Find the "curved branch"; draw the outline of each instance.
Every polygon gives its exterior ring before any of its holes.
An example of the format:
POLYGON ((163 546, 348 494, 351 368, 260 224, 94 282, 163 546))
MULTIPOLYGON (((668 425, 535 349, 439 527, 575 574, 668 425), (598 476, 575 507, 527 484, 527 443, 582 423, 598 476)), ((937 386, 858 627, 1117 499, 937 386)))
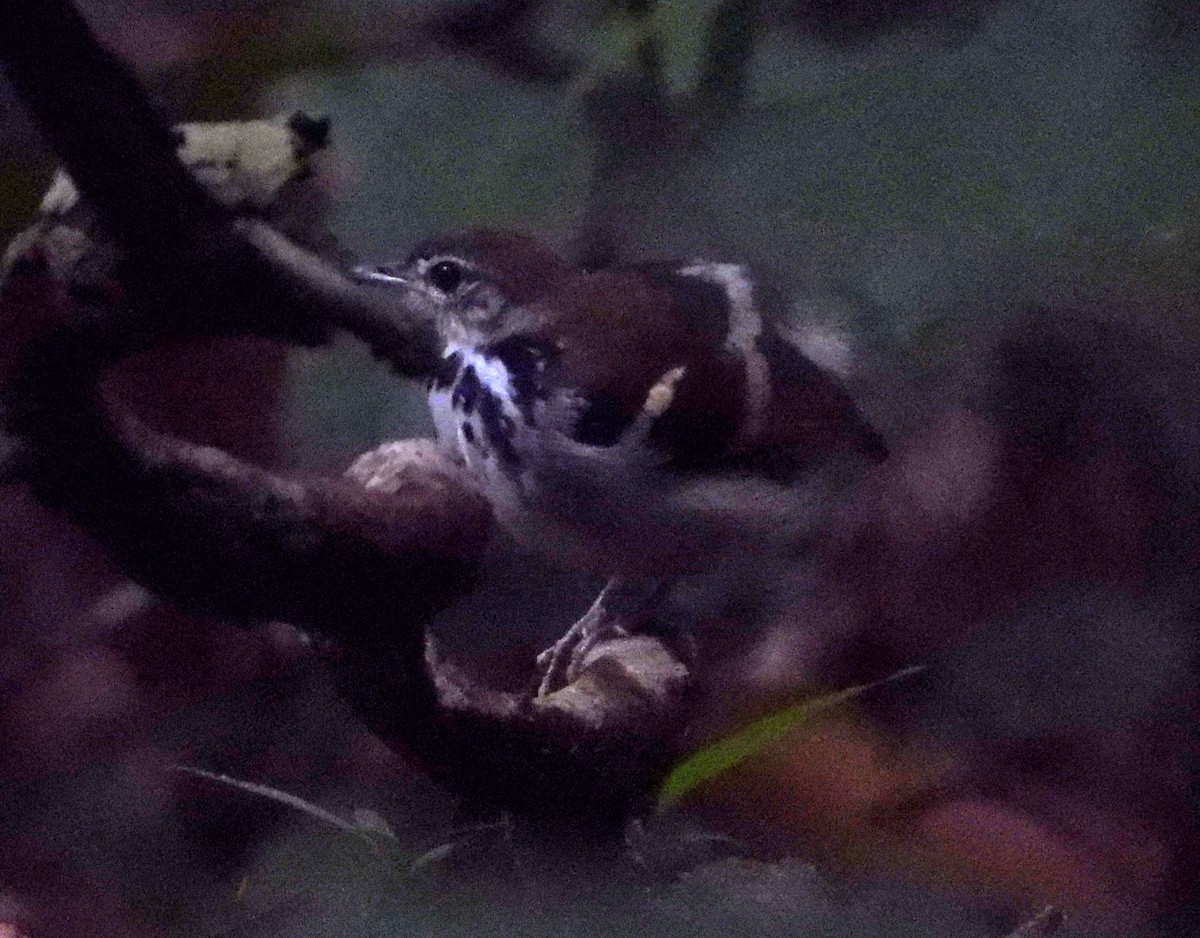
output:
POLYGON ((143 331, 127 329, 141 317, 92 311, 29 342, 22 350, 17 372, 5 390, 6 429, 23 443, 23 476, 42 502, 66 513, 97 536, 137 580, 179 602, 244 621, 279 617, 335 635, 344 621, 418 618, 421 622, 464 589, 487 538, 491 509, 448 460, 414 465, 390 493, 371 492, 349 480, 288 481, 209 447, 201 447, 155 432, 103 396, 98 385, 105 367, 152 344, 143 331))
POLYGON ((437 775, 472 798, 543 818, 568 815, 610 825, 643 804, 678 748, 688 672, 655 639, 623 639, 596 650, 593 663, 576 683, 541 701, 480 687, 431 654, 424 629, 432 613, 466 589, 488 536, 491 509, 453 463, 424 444, 396 444, 357 467, 350 480, 290 481, 237 461, 227 454, 154 433, 102 395, 104 371, 129 354, 178 338, 256 335, 303 344, 324 341, 335 328, 349 330, 403 375, 425 375, 437 356, 430 330, 415 311, 387 304, 344 279, 340 271, 263 224, 222 208, 176 163, 171 138, 123 67, 101 48, 67 0, 0 0, 0 58, 19 94, 65 159, 69 171, 124 252, 119 281, 129 302, 123 307, 83 309, 34 265, 15 265, 11 277, 34 279, 28 292, 71 318, 26 343, 5 392, 2 423, 20 450, 19 469, 43 503, 64 511, 98 538, 132 575, 171 599, 243 620, 281 618, 319 630, 338 642, 334 662, 347 697, 373 730, 424 757, 437 775))
POLYGON ((98 384, 106 366, 147 345, 144 333, 128 331, 129 315, 92 313, 28 342, 6 391, 6 427, 26 449, 22 466, 37 497, 94 533, 132 577, 175 601, 245 621, 280 617, 336 639, 335 667, 344 696, 379 736, 424 758, 433 772, 477 804, 494 805, 542 819, 571 816, 574 829, 612 828, 647 801, 679 751, 688 673, 658 640, 642 637, 617 640, 596 650, 592 664, 574 684, 544 699, 498 692, 470 680, 432 653, 424 628, 433 614, 468 587, 490 530, 490 508, 455 463, 426 440, 389 445, 359 461, 346 479, 300 483, 272 475, 221 452, 155 433, 103 397, 98 384))

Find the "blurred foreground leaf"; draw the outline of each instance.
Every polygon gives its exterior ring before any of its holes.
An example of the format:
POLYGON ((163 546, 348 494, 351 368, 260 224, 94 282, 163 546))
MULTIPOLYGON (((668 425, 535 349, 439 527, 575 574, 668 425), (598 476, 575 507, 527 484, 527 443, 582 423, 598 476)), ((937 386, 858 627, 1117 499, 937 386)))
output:
POLYGON ((816 716, 851 700, 872 689, 904 679, 923 670, 923 666, 913 666, 901 670, 881 680, 859 685, 808 700, 760 718, 743 729, 697 751, 677 764, 668 775, 658 795, 657 803, 660 811, 673 807, 689 794, 717 777, 730 771, 779 742, 792 731, 813 721, 816 716))

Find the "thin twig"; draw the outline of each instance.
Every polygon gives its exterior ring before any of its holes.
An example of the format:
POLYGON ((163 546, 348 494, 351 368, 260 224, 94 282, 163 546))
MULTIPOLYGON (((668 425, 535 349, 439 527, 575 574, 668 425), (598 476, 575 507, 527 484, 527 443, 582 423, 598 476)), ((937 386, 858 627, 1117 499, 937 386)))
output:
POLYGON ((1059 932, 1065 925, 1066 917, 1062 910, 1050 904, 1030 921, 1023 924, 1009 934, 1006 938, 1042 938, 1059 932))

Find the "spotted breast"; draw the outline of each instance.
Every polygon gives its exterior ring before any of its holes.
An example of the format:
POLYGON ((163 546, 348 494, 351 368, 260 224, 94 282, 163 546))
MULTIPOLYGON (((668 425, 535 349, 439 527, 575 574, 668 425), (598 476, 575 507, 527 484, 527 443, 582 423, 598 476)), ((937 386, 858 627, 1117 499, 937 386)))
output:
POLYGON ((534 313, 517 332, 498 328, 475 335, 468 330, 448 340, 442 366, 430 385, 430 403, 441 440, 458 449, 482 481, 502 521, 520 537, 605 570, 711 563, 714 552, 804 548, 845 473, 830 468, 876 462, 887 454, 882 440, 861 416, 835 376, 783 337, 764 311, 749 271, 739 265, 693 261, 652 264, 579 276, 524 307, 534 313))

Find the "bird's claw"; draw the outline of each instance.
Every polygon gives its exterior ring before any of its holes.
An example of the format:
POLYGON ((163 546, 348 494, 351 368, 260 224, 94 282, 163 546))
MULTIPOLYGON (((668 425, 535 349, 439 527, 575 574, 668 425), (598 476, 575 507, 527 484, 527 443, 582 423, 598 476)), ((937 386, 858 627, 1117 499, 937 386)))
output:
POLYGON ((543 697, 576 680, 584 670, 587 658, 597 646, 614 638, 637 632, 661 586, 658 580, 628 580, 618 577, 610 580, 590 607, 560 639, 538 656, 537 667, 541 676, 537 692, 537 697, 543 697))
POLYGON ((593 617, 590 612, 578 621, 557 641, 538 655, 536 661, 540 679, 537 696, 545 696, 576 680, 583 671, 587 657, 600 643, 628 633, 618 622, 604 621, 599 617, 593 617))

